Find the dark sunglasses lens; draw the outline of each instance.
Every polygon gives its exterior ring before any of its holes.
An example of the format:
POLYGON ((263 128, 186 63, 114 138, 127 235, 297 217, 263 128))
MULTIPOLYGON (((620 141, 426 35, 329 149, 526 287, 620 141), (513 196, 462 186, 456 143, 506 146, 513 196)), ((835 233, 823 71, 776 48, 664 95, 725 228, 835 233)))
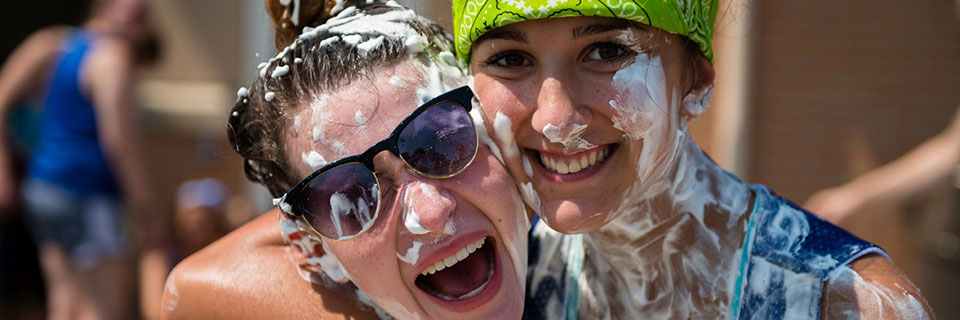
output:
POLYGON ((454 174, 464 169, 474 157, 477 147, 477 138, 473 123, 469 115, 464 108, 455 102, 449 101, 434 105, 412 120, 399 135, 398 146, 401 157, 411 166, 422 173, 434 176, 446 176, 454 174))
POLYGON ((379 198, 379 193, 377 180, 373 173, 360 163, 348 163, 329 170, 313 179, 303 191, 302 202, 304 217, 320 234, 332 239, 343 239, 358 235, 370 227, 376 217, 379 198))

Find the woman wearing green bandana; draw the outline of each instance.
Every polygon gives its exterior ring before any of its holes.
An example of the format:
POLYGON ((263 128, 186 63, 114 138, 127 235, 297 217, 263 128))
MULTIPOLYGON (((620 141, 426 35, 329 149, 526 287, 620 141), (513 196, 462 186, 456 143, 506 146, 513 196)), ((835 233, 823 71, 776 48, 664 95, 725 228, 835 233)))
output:
POLYGON ((484 125, 532 209, 538 213, 531 241, 525 314, 528 318, 699 319, 753 319, 861 317, 870 319, 929 318, 931 314, 924 298, 879 248, 819 219, 760 185, 749 185, 719 167, 691 140, 687 127, 709 105, 714 79, 711 42, 718 1, 566 0, 523 1, 493 0, 453 0, 456 52, 474 73, 474 89, 482 105, 484 125), (555 230, 576 235, 558 239, 544 224, 555 230))

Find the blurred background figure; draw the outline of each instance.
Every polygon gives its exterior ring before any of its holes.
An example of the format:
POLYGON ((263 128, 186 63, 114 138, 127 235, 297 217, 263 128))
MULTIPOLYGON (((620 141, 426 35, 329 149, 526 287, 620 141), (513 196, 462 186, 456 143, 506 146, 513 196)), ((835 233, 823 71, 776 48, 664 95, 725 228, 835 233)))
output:
MULTIPOLYGON (((944 131, 924 142, 903 156, 887 164, 866 173, 842 185, 818 191, 807 200, 804 207, 837 224, 850 224, 855 217, 869 215, 869 210, 888 205, 898 205, 915 200, 919 197, 934 190, 938 185, 951 184, 956 188, 960 188, 960 109, 958 109, 949 125, 944 131)), ((957 240, 955 234, 952 240, 944 240, 953 243, 951 252, 957 250, 957 240)))
POLYGON ((170 242, 151 248, 146 248, 140 258, 140 297, 141 315, 143 319, 160 319, 161 298, 166 277, 175 265, 188 256, 211 243, 231 230, 227 217, 229 197, 228 191, 217 179, 208 178, 188 181, 181 185, 177 193, 177 208, 173 218, 173 231, 174 239, 170 242))
POLYGON ((24 183, 17 193, 9 146, 0 143, 0 208, 14 208, 17 198, 21 197, 28 229, 39 248, 39 259, 47 294, 47 314, 50 319, 119 319, 127 317, 128 296, 126 253, 127 245, 121 230, 123 203, 144 222, 152 225, 154 207, 133 116, 133 100, 137 67, 155 61, 157 48, 146 19, 146 8, 140 0, 98 0, 90 3, 87 18, 79 28, 53 27, 38 31, 25 40, 11 55, 0 72, 0 115, 5 116, 14 102, 39 91, 43 97, 39 135, 28 161, 24 183))

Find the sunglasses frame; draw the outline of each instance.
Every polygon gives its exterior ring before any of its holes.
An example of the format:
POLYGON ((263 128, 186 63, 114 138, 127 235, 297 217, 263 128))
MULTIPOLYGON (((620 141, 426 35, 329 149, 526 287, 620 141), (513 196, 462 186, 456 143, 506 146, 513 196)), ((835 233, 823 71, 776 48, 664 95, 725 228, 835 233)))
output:
POLYGON ((303 179, 288 191, 283 197, 284 201, 291 206, 293 212, 289 213, 304 222, 314 233, 325 239, 333 241, 346 241, 357 237, 369 230, 378 219, 382 201, 379 178, 373 162, 375 156, 383 151, 388 151, 399 157, 406 167, 421 176, 433 179, 446 179, 457 175, 467 169, 475 159, 479 150, 479 133, 473 118, 469 117, 472 126, 474 130, 475 146, 472 157, 463 167, 451 174, 438 176, 425 173, 414 167, 401 156, 398 143, 402 131, 419 116, 432 107, 445 102, 454 102, 464 109, 468 115, 472 109, 472 99, 474 95, 468 86, 463 86, 440 95, 421 105, 413 111, 398 124, 387 138, 375 144, 360 154, 345 157, 328 164, 316 170, 303 179), (336 239, 326 236, 319 232, 305 216, 306 210, 299 200, 301 194, 314 179, 327 172, 341 166, 353 163, 359 163, 365 166, 375 178, 377 189, 377 205, 373 217, 367 225, 357 234, 336 239))

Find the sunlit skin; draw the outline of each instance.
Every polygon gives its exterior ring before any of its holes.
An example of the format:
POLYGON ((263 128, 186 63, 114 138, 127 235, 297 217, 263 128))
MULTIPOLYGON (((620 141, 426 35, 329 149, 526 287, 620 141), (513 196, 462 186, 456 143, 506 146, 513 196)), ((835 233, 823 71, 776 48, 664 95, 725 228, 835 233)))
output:
MULTIPOLYGON (((571 131, 574 124, 589 124, 582 137, 600 149, 613 147, 611 155, 602 165, 576 175, 555 175, 536 165, 532 179, 523 174, 521 158, 504 159, 519 182, 531 180, 541 199, 543 215, 553 228, 562 231, 589 231, 605 223, 620 201, 624 191, 633 184, 637 175, 636 160, 645 142, 625 139, 623 132, 614 128, 612 118, 616 115, 609 102, 617 97, 617 90, 611 84, 614 73, 633 61, 634 53, 630 46, 646 47, 648 54, 662 57, 669 92, 689 92, 694 86, 685 59, 675 58, 683 55, 682 41, 676 36, 653 28, 643 29, 642 43, 628 43, 618 38, 625 30, 625 24, 615 19, 595 18, 567 18, 538 20, 509 25, 486 34, 485 40, 474 44, 470 65, 475 76, 475 88, 482 102, 488 130, 494 131, 491 125, 498 111, 510 118, 521 153, 530 157, 531 163, 538 163, 529 151, 535 151, 561 158, 565 156, 582 155, 584 150, 564 150, 562 145, 550 142, 541 131, 548 124, 560 127, 564 136, 571 131), (674 39, 668 43, 654 41, 668 38, 674 39)), ((712 81, 712 67, 705 62, 707 76, 702 79, 712 81)))
MULTIPOLYGON (((473 164, 457 176, 443 180, 425 178, 410 171, 397 156, 385 151, 379 154, 375 160, 382 196, 379 218, 367 232, 356 238, 346 241, 324 241, 328 248, 336 256, 355 284, 383 308, 395 315, 414 315, 437 319, 464 318, 518 318, 522 308, 523 282, 518 276, 512 257, 525 257, 525 229, 518 221, 518 215, 523 216, 521 200, 507 171, 485 147, 481 147, 473 164), (429 265, 463 247, 463 241, 478 239, 485 236, 494 240, 501 281, 498 291, 483 304, 463 310, 454 310, 436 303, 435 299, 415 285, 414 280, 429 265), (405 209, 414 211, 420 216, 420 224, 429 231, 425 234, 414 234, 404 226, 405 209), (415 242, 423 243, 416 266, 399 260, 415 242), (444 231, 451 221, 456 233, 448 236, 444 231), (423 189, 433 190, 424 194, 423 189), (431 198, 428 193, 438 194, 431 198)), ((304 129, 288 131, 287 155, 301 177, 315 170, 300 160, 304 152, 316 151, 330 161, 346 155, 358 154, 388 136, 398 123, 419 105, 417 93, 421 77, 408 61, 395 68, 378 71, 371 81, 360 80, 329 94, 325 101, 321 127, 326 141, 313 142, 309 123, 314 111, 306 105, 298 109, 304 129), (390 78, 395 75, 407 83, 403 86, 390 85, 390 78), (356 122, 358 110, 370 118, 362 124, 356 122), (331 141, 343 142, 344 150, 333 150, 331 141)))
MULTIPOLYGON (((520 185, 530 180, 542 204, 537 209, 547 224, 559 231, 569 233, 589 232, 596 246, 591 259, 597 259, 597 273, 590 274, 589 261, 585 271, 593 289, 616 301, 605 307, 615 318, 645 315, 683 317, 720 317, 728 312, 728 276, 738 265, 732 258, 741 247, 753 197, 748 185, 729 175, 709 159, 689 137, 686 125, 697 116, 687 105, 714 84, 714 68, 701 54, 690 55, 684 38, 647 26, 632 26, 622 20, 603 18, 559 18, 518 22, 488 32, 472 46, 470 66, 475 78, 474 88, 482 105, 487 131, 494 132, 498 113, 509 118, 520 156, 529 158, 534 173, 528 177, 520 157, 504 157, 507 166, 520 185), (663 82, 646 84, 651 96, 662 96, 663 105, 626 105, 628 92, 614 86, 614 74, 635 62, 639 54, 647 55, 663 73, 663 82), (610 148, 609 158, 575 174, 560 174, 541 162, 540 155, 564 161, 610 148), (585 150, 550 142, 549 135, 544 129, 548 124, 559 128, 561 137, 586 124, 581 137, 596 147, 585 150), (654 118, 639 123, 641 137, 628 137, 630 131, 617 126, 623 110, 653 110, 654 118), (623 292, 627 286, 644 290, 649 304, 636 304, 623 292), (644 161, 643 154, 654 154, 653 161, 644 161), (622 106, 620 111, 611 106, 611 100, 622 106)), ((873 254, 858 260, 850 266, 866 280, 881 287, 896 288, 906 296, 922 297, 917 290, 888 259, 873 254)), ((871 312, 835 293, 843 291, 828 283, 822 311, 839 302, 847 303, 837 308, 868 316, 871 312)), ((495 138, 503 150, 515 142, 495 138)), ((855 290, 863 294, 870 294, 859 287, 855 290)))

